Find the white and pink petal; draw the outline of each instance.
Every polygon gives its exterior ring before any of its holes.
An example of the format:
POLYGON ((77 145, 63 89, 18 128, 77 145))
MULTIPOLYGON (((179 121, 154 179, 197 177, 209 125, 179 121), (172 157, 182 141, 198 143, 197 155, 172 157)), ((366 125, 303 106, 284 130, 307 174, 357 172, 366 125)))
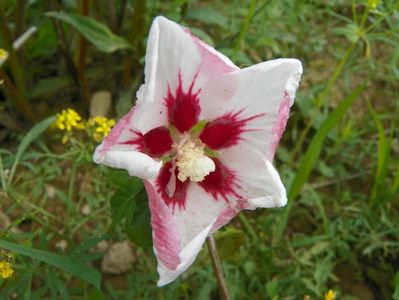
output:
POLYGON ((296 91, 302 72, 302 66, 299 60, 293 59, 278 59, 258 64, 238 71, 221 75, 214 78, 205 85, 201 94, 200 103, 202 109, 200 118, 212 121, 222 118, 227 115, 237 117, 235 122, 243 124, 236 131, 235 140, 245 142, 258 151, 265 154, 266 159, 272 160, 275 150, 284 129, 289 113, 289 109, 293 103, 296 91))
MULTIPOLYGON (((214 77, 225 73, 234 71, 238 69, 229 59, 201 41, 191 34, 189 30, 163 17, 157 17, 153 22, 150 32, 147 45, 145 73, 145 82, 137 94, 138 100, 138 105, 146 108, 146 116, 141 115, 137 119, 137 126, 144 132, 150 130, 145 121, 146 118, 154 119, 158 121, 155 127, 164 125, 172 114, 170 110, 185 111, 184 107, 186 104, 199 112, 199 107, 196 103, 195 95, 199 94, 204 83, 214 77), (179 97, 178 93, 183 94, 187 94, 192 97, 179 97), (167 98, 181 101, 164 101, 167 98)), ((177 119, 174 117, 171 123, 177 119)))

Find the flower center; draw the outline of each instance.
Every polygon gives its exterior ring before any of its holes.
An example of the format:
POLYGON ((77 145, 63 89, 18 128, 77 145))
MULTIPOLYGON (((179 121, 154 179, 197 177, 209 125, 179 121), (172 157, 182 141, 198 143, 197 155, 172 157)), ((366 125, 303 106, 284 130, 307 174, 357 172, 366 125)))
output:
POLYGON ((204 154, 205 145, 199 142, 195 143, 187 137, 183 138, 180 142, 176 147, 177 152, 176 159, 176 165, 178 169, 178 179, 183 182, 189 178, 192 182, 199 182, 203 181, 206 176, 211 172, 215 171, 215 165, 214 161, 204 154))

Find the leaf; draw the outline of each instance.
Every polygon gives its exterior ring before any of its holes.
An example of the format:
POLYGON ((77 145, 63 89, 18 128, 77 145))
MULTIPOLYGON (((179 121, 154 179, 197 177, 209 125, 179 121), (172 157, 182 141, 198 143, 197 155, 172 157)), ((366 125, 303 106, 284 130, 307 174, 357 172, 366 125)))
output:
POLYGON ((370 202, 374 207, 378 202, 383 203, 382 201, 378 201, 377 195, 385 193, 384 187, 383 186, 385 181, 388 174, 388 164, 390 157, 390 141, 385 135, 385 131, 381 121, 380 120, 378 114, 374 110, 370 102, 367 101, 368 108, 371 114, 378 131, 377 169, 375 175, 375 180, 373 186, 371 195, 370 202))
POLYGON ((305 153, 302 157, 299 163, 298 170, 288 190, 288 204, 283 213, 281 220, 276 227, 276 232, 275 237, 280 240, 287 224, 289 214, 293 204, 293 199, 297 196, 308 179, 318 160, 325 140, 328 134, 341 120, 347 111, 362 92, 367 85, 363 84, 358 86, 355 90, 340 102, 333 112, 331 112, 322 124, 312 139, 305 153))
POLYGON ((227 227, 225 231, 218 232, 215 238, 216 238, 217 246, 220 258, 224 260, 225 259, 231 258, 238 253, 239 249, 245 242, 245 233, 241 230, 237 229, 233 227, 227 227))
POLYGON ((110 201, 113 222, 117 223, 123 220, 126 216, 128 212, 133 210, 136 207, 135 198, 144 188, 143 184, 141 179, 134 177, 129 176, 126 171, 122 170, 112 170, 108 176, 109 180, 109 184, 115 189, 115 193, 110 201))
POLYGON ((83 264, 80 260, 67 256, 56 254, 46 251, 23 246, 10 242, 0 239, 0 247, 19 254, 24 255, 43 262, 58 268, 77 277, 99 289, 100 289, 101 275, 97 270, 93 268, 83 264))
POLYGON ((152 232, 150 224, 150 213, 148 205, 147 195, 144 187, 135 199, 135 206, 131 206, 131 210, 127 214, 125 224, 125 230, 128 237, 131 241, 140 247, 144 249, 149 249, 152 245, 152 232))
POLYGON ((206 6, 206 7, 197 8, 189 10, 185 17, 187 19, 195 20, 200 21, 208 25, 215 25, 219 26, 223 28, 228 28, 228 18, 224 15, 218 12, 218 11, 211 7, 206 6))
POLYGON ((399 271, 397 271, 394 277, 394 291, 392 296, 394 300, 399 300, 399 271))
POLYGON ((55 116, 53 116, 46 119, 45 119, 33 126, 22 140, 18 147, 14 162, 9 176, 9 184, 11 184, 16 168, 18 164, 23 153, 31 143, 35 140, 46 130, 53 124, 55 120, 55 116))
POLYGON ((101 51, 108 53, 111 53, 117 50, 124 49, 132 49, 131 45, 124 39, 112 33, 112 32, 108 27, 101 23, 89 17, 58 11, 60 12, 50 12, 46 13, 46 15, 67 23, 73 27, 77 30, 88 40, 101 51))

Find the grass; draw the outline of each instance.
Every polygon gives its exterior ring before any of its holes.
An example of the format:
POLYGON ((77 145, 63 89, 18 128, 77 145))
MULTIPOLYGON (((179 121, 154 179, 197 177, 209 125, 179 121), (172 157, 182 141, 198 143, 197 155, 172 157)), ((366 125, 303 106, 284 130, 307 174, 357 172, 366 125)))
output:
POLYGON ((3 16, 0 47, 10 50, 10 43, 33 25, 39 29, 18 51, 10 51, 10 61, 1 67, 2 89, 0 96, 0 176, 2 187, 0 194, 1 212, 12 222, 0 230, 0 249, 16 252, 15 275, 10 279, 0 281, 0 299, 9 299, 13 295, 21 299, 218 299, 217 287, 207 249, 203 250, 195 263, 182 278, 164 288, 156 288, 156 262, 151 250, 146 196, 140 181, 119 172, 95 165, 90 160, 96 143, 79 135, 73 144, 62 145, 60 136, 51 128, 42 135, 50 123, 42 120, 68 107, 76 108, 84 117, 89 115, 87 96, 104 89, 112 92, 116 119, 124 114, 132 104, 133 95, 142 81, 145 37, 153 16, 164 15, 189 27, 198 36, 222 51, 241 67, 279 57, 297 57, 304 63, 304 74, 284 137, 278 149, 275 162, 290 195, 287 208, 244 212, 215 236, 233 299, 301 299, 306 295, 320 300, 328 289, 337 290, 340 299, 399 299, 399 164, 398 160, 399 58, 398 1, 276 1, 228 1, 117 1, 114 8, 101 1, 91 3, 86 11, 88 0, 62 2, 50 1, 48 6, 39 1, 6 1, 0 4, 0 12, 3 16), (101 258, 104 254, 95 247, 102 239, 112 243, 128 239, 133 242, 136 261, 132 270, 122 276, 101 274, 101 289, 97 289, 101 258), (71 16, 53 12, 59 10, 75 14, 71 16), (88 35, 100 34, 99 39, 91 39, 88 35), (82 266, 90 266, 89 272, 82 272, 82 266), (83 25, 75 26, 76 20, 84 20, 83 25))

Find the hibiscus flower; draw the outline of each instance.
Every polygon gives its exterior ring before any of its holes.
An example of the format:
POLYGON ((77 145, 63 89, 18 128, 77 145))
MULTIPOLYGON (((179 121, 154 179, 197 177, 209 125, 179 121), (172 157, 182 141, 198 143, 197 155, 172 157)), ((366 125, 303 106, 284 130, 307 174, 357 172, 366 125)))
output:
POLYGON ((136 105, 116 125, 95 152, 93 161, 109 166, 127 170, 129 175, 143 178, 148 195, 153 235, 153 246, 158 262, 159 286, 170 283, 192 264, 207 237, 227 223, 243 209, 253 210, 258 207, 282 207, 287 201, 285 189, 271 161, 284 130, 302 71, 301 62, 295 59, 278 59, 261 63, 241 70, 226 57, 191 34, 189 30, 163 17, 157 17, 153 23, 149 35, 145 60, 145 82, 138 91, 136 105))

